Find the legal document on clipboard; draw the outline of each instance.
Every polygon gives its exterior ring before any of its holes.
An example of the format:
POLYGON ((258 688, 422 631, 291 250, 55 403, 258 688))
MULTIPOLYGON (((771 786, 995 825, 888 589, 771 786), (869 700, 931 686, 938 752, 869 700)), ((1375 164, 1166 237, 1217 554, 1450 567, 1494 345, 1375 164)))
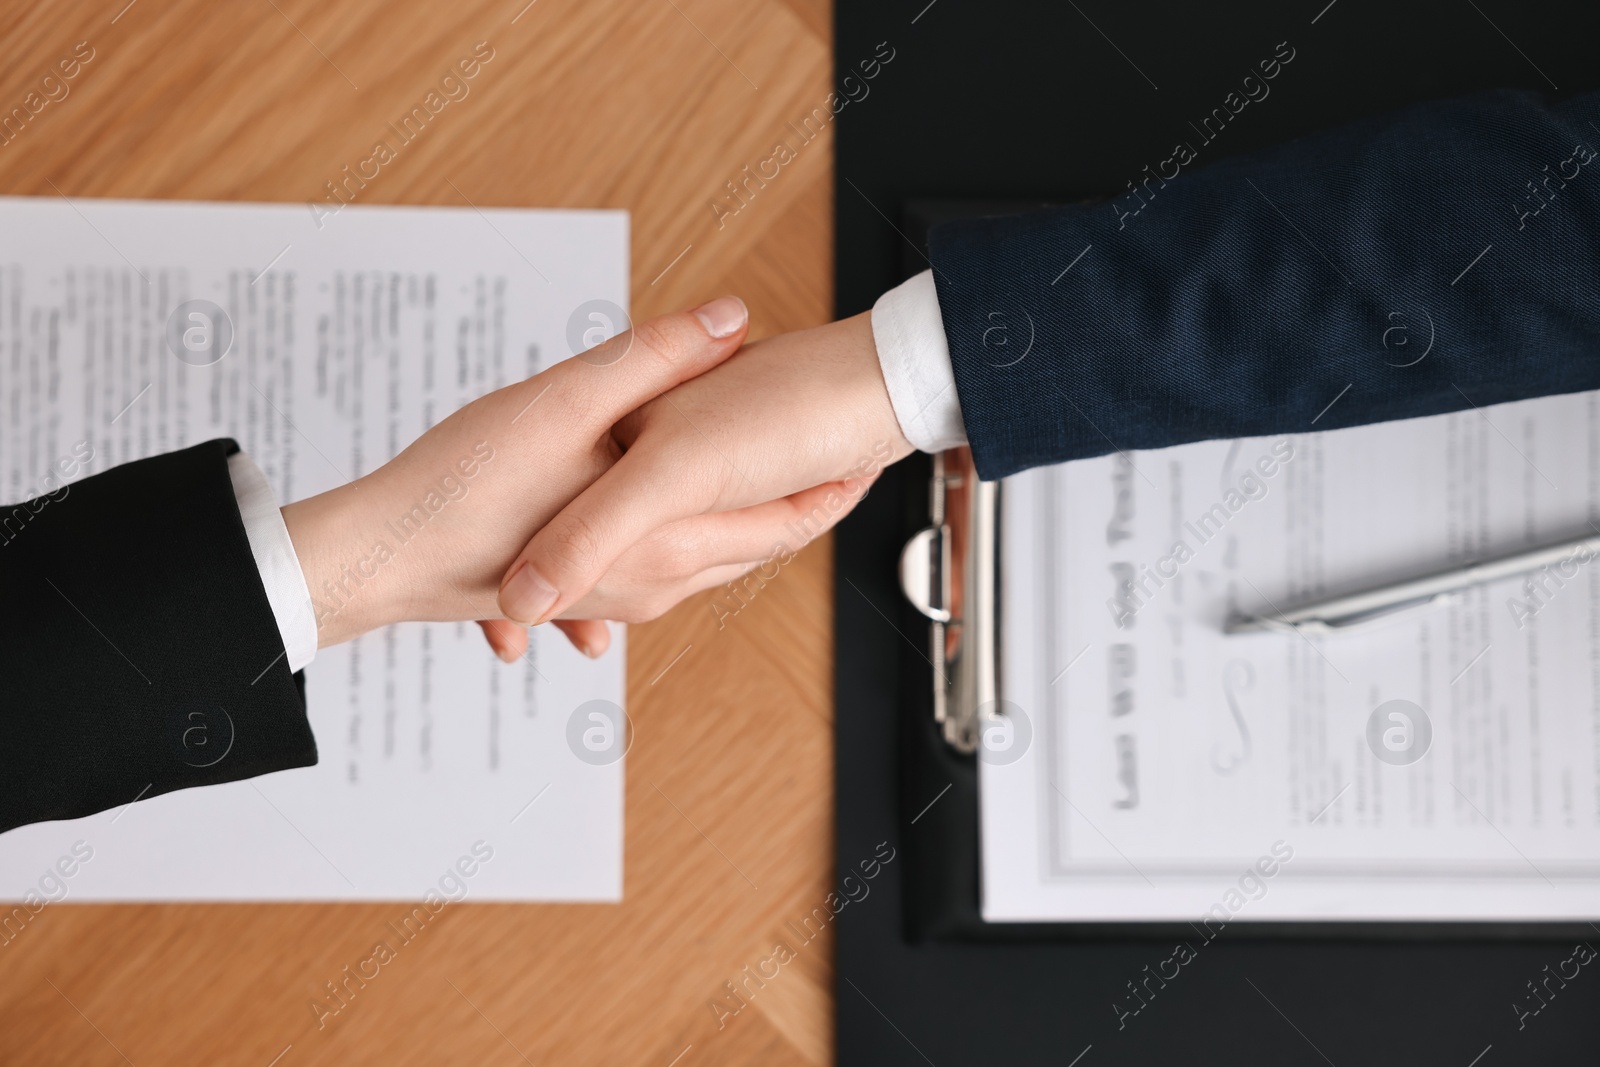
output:
MULTIPOLYGON (((228 435, 264 472, 281 506, 365 475, 466 402, 572 355, 574 341, 605 323, 580 314, 604 305, 620 320, 628 295, 628 221, 625 212, 348 206, 318 215, 302 205, 135 202, 60 198, 0 198, 0 406, 0 500, 28 500, 62 457, 75 457, 77 476, 228 435), (209 332, 200 357, 171 346, 194 329, 209 332), (226 319, 190 316, 206 305, 226 311, 226 319), (215 340, 224 321, 232 342, 215 340)), ((155 797, 82 819, 22 826, 0 837, 0 900, 39 897, 41 873, 78 901, 424 899, 615 901, 622 895, 623 759, 578 755, 570 722, 591 701, 622 711, 625 656, 621 633, 606 657, 591 662, 548 627, 535 628, 522 663, 500 664, 471 623, 392 626, 318 653, 306 672, 307 708, 319 752, 318 766, 155 797), (84 854, 65 883, 52 874, 60 858, 84 854)), ((423 502, 430 511, 477 489, 448 469, 423 502)), ((337 605, 338 592, 312 590, 323 603, 337 605)), ((394 526, 393 551, 411 533, 394 526)))
POLYGON ((1338 634, 1279 632, 1225 636, 1229 616, 1274 613, 1302 603, 1600 529, 1600 393, 1558 396, 1441 416, 1280 438, 1208 442, 1040 468, 1004 481, 1001 496, 999 691, 1008 716, 1003 755, 980 752, 981 908, 986 921, 1438 921, 1587 920, 1600 917, 1600 561, 1578 556, 1536 573, 1469 588, 1446 604, 1338 634))

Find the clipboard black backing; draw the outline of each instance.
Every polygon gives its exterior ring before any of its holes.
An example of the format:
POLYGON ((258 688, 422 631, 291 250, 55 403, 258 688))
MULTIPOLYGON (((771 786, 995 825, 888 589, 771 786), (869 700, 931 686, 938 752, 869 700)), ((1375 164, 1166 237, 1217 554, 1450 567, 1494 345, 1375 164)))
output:
MULTIPOLYGON (((1600 932, 1563 925, 1234 924, 1203 943, 1198 931, 1168 924, 982 924, 977 913, 977 790, 975 762, 946 748, 931 718, 926 620, 906 604, 895 581, 899 547, 927 521, 928 458, 917 456, 889 470, 836 534, 837 866, 841 880, 889 843, 898 856, 837 918, 837 1037, 839 1064, 1049 1064, 1268 1062, 1275 1064, 1594 1063, 1600 1031, 1600 967, 1558 987, 1548 981, 1583 934, 1600 946, 1600 932), (1191 945, 1192 960, 1165 982, 1176 942, 1191 945), (1541 983, 1547 1005, 1534 1016, 1529 983, 1541 983)), ((1204 111, 1261 52, 1288 38, 1301 52, 1300 82, 1282 85, 1218 155, 1237 153, 1411 102, 1495 87, 1572 91, 1600 83, 1594 16, 1573 2, 1475 10, 1472 4, 1383 5, 1352 0, 1284 8, 1260 2, 1197 10, 1173 3, 1127 7, 914 0, 907 4, 839 4, 835 60, 841 96, 854 95, 837 117, 837 313, 865 311, 880 293, 926 265, 920 246, 928 221, 957 212, 1099 198, 1119 190, 1190 111, 1204 111), (886 42, 896 57, 864 83, 858 61, 882 53, 886 42)))

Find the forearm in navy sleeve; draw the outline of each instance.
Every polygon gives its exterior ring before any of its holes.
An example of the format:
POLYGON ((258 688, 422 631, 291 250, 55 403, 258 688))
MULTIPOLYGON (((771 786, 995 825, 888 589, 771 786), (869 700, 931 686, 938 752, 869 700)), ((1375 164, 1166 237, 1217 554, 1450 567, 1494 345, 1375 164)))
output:
POLYGON ((1163 180, 1157 175, 1110 203, 943 225, 930 235, 934 275, 966 429, 981 476, 993 479, 1042 464, 1203 439, 1301 432, 1434 414, 1600 385, 1600 93, 1554 103, 1534 94, 1507 91, 1424 105, 1163 180))

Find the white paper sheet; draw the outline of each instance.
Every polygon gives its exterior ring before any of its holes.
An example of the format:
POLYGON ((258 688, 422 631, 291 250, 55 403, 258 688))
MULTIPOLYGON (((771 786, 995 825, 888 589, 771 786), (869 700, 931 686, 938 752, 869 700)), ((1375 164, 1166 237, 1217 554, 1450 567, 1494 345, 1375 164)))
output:
MULTIPOLYGON (((218 436, 233 436, 265 472, 280 502, 307 497, 369 472, 466 401, 570 356, 569 321, 590 300, 628 304, 628 232, 625 212, 350 207, 319 222, 303 205, 141 203, 57 198, 0 201, 0 499, 27 499, 56 461, 86 442, 94 454, 85 474, 218 436), (235 334, 230 352, 210 367, 176 359, 165 339, 171 311, 192 298, 212 301, 227 311, 235 334)), ((576 653, 548 626, 535 632, 530 657, 507 668, 488 651, 475 625, 396 626, 319 653, 307 673, 309 714, 321 756, 317 767, 162 796, 81 820, 27 826, 0 836, 0 896, 80 900, 420 900, 430 889, 450 899, 616 901, 622 893, 623 762, 584 762, 568 744, 568 718, 588 700, 623 705, 624 641, 596 663, 576 653), (71 877, 45 875, 78 849, 71 877)))
POLYGON ((1353 635, 1222 634, 1229 613, 1260 613, 1586 533, 1600 514, 1600 395, 1581 394, 1292 438, 1212 442, 1041 469, 1007 481, 1003 491, 1003 696, 1028 716, 1032 735, 1019 760, 980 763, 984 914, 989 920, 1142 919, 1591 919, 1600 913, 1600 560, 1575 564, 1530 590, 1520 578, 1474 588, 1454 604, 1353 635))

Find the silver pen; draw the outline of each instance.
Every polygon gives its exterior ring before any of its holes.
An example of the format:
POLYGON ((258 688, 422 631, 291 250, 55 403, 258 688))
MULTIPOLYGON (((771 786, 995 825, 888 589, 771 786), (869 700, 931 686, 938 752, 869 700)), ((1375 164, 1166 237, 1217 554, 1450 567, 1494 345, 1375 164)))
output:
MULTIPOLYGON (((1377 621, 1391 621, 1398 615, 1438 607, 1466 588, 1568 562, 1581 566, 1600 553, 1600 537, 1585 536, 1480 562, 1467 563, 1441 571, 1360 592, 1304 604, 1284 612, 1271 615, 1234 616, 1224 625, 1225 634, 1272 632, 1339 632, 1377 621)), ((1577 572, 1575 565, 1572 574, 1557 574, 1560 582, 1570 580, 1577 572)))

